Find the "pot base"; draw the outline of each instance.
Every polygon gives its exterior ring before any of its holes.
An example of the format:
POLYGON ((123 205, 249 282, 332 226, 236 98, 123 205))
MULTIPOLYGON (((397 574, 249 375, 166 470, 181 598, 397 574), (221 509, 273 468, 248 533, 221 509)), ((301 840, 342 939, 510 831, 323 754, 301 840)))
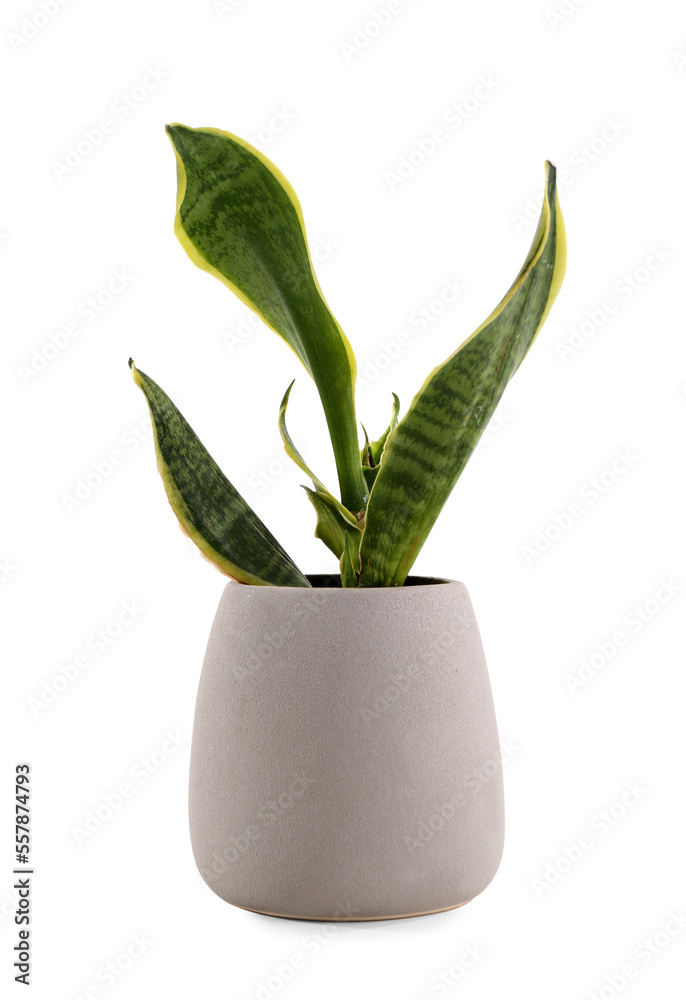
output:
POLYGON ((238 904, 232 904, 247 911, 279 918, 303 920, 314 922, 359 922, 403 919, 445 912, 467 905, 471 900, 466 900, 462 903, 430 910, 384 916, 358 917, 317 917, 289 914, 277 913, 245 907, 238 904))

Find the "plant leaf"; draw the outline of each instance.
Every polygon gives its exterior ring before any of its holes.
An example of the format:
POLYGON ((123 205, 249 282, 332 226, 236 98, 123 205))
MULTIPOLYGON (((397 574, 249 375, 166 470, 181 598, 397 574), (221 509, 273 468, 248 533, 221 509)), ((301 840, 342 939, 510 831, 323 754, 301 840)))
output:
POLYGON ((359 586, 360 574, 360 548, 359 539, 346 532, 344 546, 344 550, 340 560, 341 582, 343 588, 353 588, 359 586))
POLYGON ((281 402, 279 410, 279 428, 286 453, 295 463, 313 482, 317 492, 325 497, 328 505, 336 509, 342 519, 357 527, 357 520, 354 514, 344 507, 342 503, 333 496, 307 465, 291 439, 286 426, 286 412, 290 393, 295 380, 293 380, 288 387, 281 402))
POLYGON ((293 349, 315 381, 321 399, 335 455, 342 500, 347 508, 356 512, 363 509, 367 492, 359 458, 354 398, 356 363, 350 345, 326 304, 315 275, 306 240, 302 211, 294 190, 278 169, 261 153, 233 134, 210 128, 190 129, 178 123, 166 127, 177 157, 178 187, 175 233, 194 264, 219 278, 293 349))
POLYGON ((349 521, 342 516, 338 508, 331 503, 324 494, 312 490, 307 487, 303 487, 315 510, 317 517, 317 522, 315 530, 315 537, 319 538, 334 554, 340 560, 345 548, 346 535, 351 534, 355 540, 356 547, 359 551, 361 531, 359 527, 352 526, 349 521))
POLYGON ((286 411, 291 390, 294 382, 290 382, 279 408, 279 428, 286 452, 296 464, 313 482, 315 491, 303 486, 314 507, 317 517, 315 536, 324 542, 331 551, 340 559, 344 551, 346 535, 351 533, 355 540, 356 549, 359 549, 361 533, 356 517, 341 504, 315 475, 305 462, 292 440, 286 426, 286 411))
POLYGON ((376 479, 379 470, 379 466, 375 466, 363 465, 363 470, 369 493, 371 493, 371 489, 376 479))
POLYGON ((507 294, 486 321, 440 366, 433 370, 414 398, 406 414, 387 439, 369 501, 361 547, 361 586, 402 586, 421 547, 495 409, 508 382, 530 348, 555 299, 564 277, 566 254, 564 226, 557 196, 555 166, 546 162, 546 188, 540 220, 527 259, 507 294))
POLYGON ((400 403, 398 396, 392 392, 393 400, 393 408, 391 420, 389 425, 381 437, 377 440, 368 444, 369 452, 372 462, 372 467, 378 466, 384 446, 391 431, 397 426, 400 403))
POLYGON ((131 359, 130 364, 134 380, 144 393, 151 413, 158 466, 169 502, 183 529, 212 563, 222 572, 242 583, 296 587, 309 587, 309 582, 216 464, 172 401, 154 381, 137 369, 131 359))

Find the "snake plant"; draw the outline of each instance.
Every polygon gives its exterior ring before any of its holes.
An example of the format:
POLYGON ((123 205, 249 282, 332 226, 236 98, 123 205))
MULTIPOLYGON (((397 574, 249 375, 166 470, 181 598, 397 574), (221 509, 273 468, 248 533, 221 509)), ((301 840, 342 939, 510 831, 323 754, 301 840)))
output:
MULTIPOLYGON (((166 127, 176 155, 178 189, 174 232, 193 263, 222 281, 291 347, 315 382, 326 419, 336 465, 339 497, 329 490, 308 467, 288 434, 285 415, 293 382, 285 391, 277 416, 285 451, 313 484, 304 488, 316 515, 315 533, 339 560, 342 587, 402 586, 436 519, 479 440, 507 385, 531 346, 561 287, 566 259, 564 225, 557 196, 555 166, 546 162, 544 195, 539 223, 523 266, 501 302, 476 331, 427 377, 401 419, 399 399, 394 394, 391 421, 378 440, 359 442, 355 406, 356 363, 351 346, 326 303, 313 269, 299 200, 287 180, 263 154, 238 137, 213 128, 193 129, 177 124, 166 127)), ((310 582, 217 465, 167 394, 130 361, 134 379, 145 395, 151 413, 158 466, 170 504, 185 532, 220 571, 242 583, 308 588, 310 582)))

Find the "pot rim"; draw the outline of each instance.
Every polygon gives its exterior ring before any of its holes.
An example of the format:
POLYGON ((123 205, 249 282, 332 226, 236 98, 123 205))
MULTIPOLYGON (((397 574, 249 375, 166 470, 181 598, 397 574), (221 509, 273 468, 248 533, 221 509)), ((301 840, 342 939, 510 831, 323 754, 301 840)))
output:
POLYGON ((460 581, 442 577, 436 577, 421 575, 416 576, 410 575, 402 586, 378 587, 342 587, 339 574, 334 573, 308 573, 304 574, 312 586, 308 588, 292 586, 269 586, 254 584, 244 584, 234 580, 229 580, 226 587, 237 586, 246 591, 273 592, 283 591, 296 592, 304 594, 324 591, 329 592, 340 591, 346 593, 361 593, 388 592, 399 593, 409 590, 415 591, 425 589, 439 585, 454 585, 465 586, 460 581))

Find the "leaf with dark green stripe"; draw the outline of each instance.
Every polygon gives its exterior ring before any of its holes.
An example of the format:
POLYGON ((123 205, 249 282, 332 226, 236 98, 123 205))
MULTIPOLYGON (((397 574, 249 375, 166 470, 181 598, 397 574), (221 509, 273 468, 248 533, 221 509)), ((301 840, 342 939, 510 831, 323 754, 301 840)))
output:
POLYGON ((178 189, 175 231, 184 249, 196 265, 219 278, 293 349, 315 381, 321 399, 333 447, 343 504, 355 513, 363 509, 367 490, 360 462, 354 400, 356 365, 352 349, 327 305, 316 278, 306 240, 302 211, 294 190, 278 169, 261 153, 233 134, 210 128, 191 129, 176 123, 166 127, 177 155, 178 189))
POLYGON ((314 507, 317 517, 315 536, 323 541, 340 560, 344 549, 346 534, 353 533, 358 549, 361 532, 356 517, 338 501, 311 470, 294 444, 287 429, 286 422, 286 413, 290 394, 294 382, 290 383, 279 407, 279 428, 286 453, 295 463, 312 481, 315 487, 315 492, 304 486, 308 496, 314 507))
POLYGON ((361 532, 360 528, 352 525, 349 521, 342 516, 338 508, 330 502, 331 497, 303 486, 315 510, 317 518, 315 537, 319 538, 334 554, 338 559, 342 558, 348 534, 354 541, 355 547, 359 551, 361 532))
POLYGON ((309 587, 309 582, 216 464, 183 416, 161 388, 130 361, 134 380, 144 393, 151 413, 158 467, 171 506, 182 528, 200 549, 202 553, 224 573, 242 583, 297 587, 309 587))
POLYGON ((363 463, 365 460, 365 451, 366 449, 367 461, 372 468, 378 465, 386 441, 390 433, 397 425, 400 406, 400 402, 398 396, 392 392, 393 400, 393 407, 391 420, 389 425, 381 437, 373 442, 366 441, 366 447, 362 453, 363 463))
POLYGON ((528 256, 512 287, 491 315, 442 365, 433 370, 413 400, 407 413, 388 437, 369 500, 361 548, 361 586, 402 586, 427 536, 494 411, 508 383, 531 346, 554 301, 563 280, 566 258, 564 226, 557 196, 555 167, 547 162, 545 194, 540 220, 528 256))
POLYGON ((370 491, 376 479, 379 469, 379 465, 383 449, 390 433, 397 426, 400 403, 397 395, 392 393, 394 402, 391 422, 381 438, 373 442, 369 442, 366 430, 363 425, 365 436, 365 445, 361 451, 361 457, 365 478, 370 491))
POLYGON ((352 526, 357 527, 357 520, 354 514, 348 510, 331 493, 312 471, 306 463, 290 437, 286 424, 286 413, 290 394, 294 380, 288 387, 281 402, 279 410, 279 428, 286 453, 295 463, 312 481, 318 494, 326 498, 327 506, 331 507, 336 510, 342 520, 349 522, 352 526))
POLYGON ((345 537, 344 550, 340 560, 341 583, 343 588, 353 588, 359 586, 360 572, 360 554, 359 539, 347 533, 345 537))

